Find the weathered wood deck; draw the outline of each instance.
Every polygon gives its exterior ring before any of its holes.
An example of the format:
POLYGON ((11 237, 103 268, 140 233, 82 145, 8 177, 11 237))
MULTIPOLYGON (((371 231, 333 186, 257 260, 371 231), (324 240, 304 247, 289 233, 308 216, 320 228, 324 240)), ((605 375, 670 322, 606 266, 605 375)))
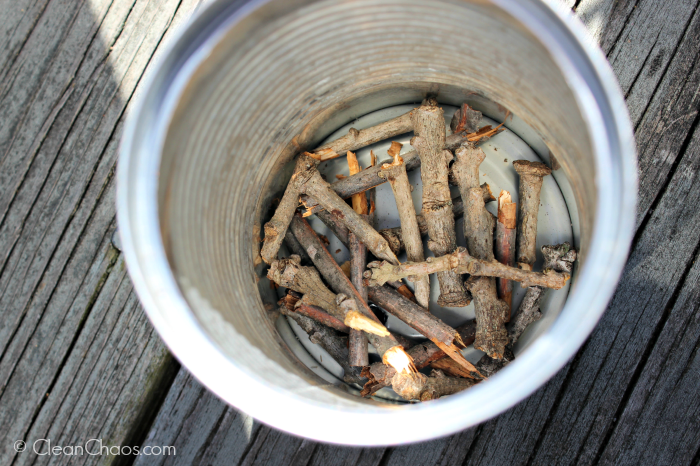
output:
POLYGON ((226 406, 203 388, 170 357, 142 311, 126 274, 123 259, 111 240, 115 230, 114 167, 123 120, 144 73, 174 29, 191 15, 200 0, 0 0, 0 355, 0 464, 4 464, 271 465, 497 465, 614 464, 680 465, 700 463, 700 263, 697 259, 700 243, 700 134, 697 115, 700 104, 700 0, 567 0, 600 43, 621 82, 636 131, 640 168, 640 199, 634 248, 617 291, 601 323, 576 357, 536 394, 496 419, 448 438, 399 448, 358 449, 319 444, 277 432, 226 406), (176 446, 177 456, 64 456, 14 452, 15 440, 51 439, 52 445, 78 445, 96 437, 106 445, 176 446))

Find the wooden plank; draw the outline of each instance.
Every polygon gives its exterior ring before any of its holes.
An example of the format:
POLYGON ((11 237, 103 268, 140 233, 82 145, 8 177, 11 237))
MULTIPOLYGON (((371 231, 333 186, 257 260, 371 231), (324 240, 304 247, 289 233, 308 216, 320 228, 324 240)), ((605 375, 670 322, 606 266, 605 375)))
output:
POLYGON ((23 47, 35 25, 47 5, 48 0, 0 0, 0 95, 2 95, 6 83, 5 76, 12 67, 14 61, 23 47))
POLYGON ((411 464, 432 465, 446 466, 456 464, 462 464, 462 460, 466 455, 475 437, 476 429, 468 429, 452 436, 431 441, 412 445, 394 448, 388 455, 388 461, 384 460, 387 466, 402 466, 411 464))
MULTIPOLYGON (((8 428, 0 435, 11 443, 0 446, 0 463, 9 464, 14 440, 48 435, 69 445, 87 435, 118 445, 139 444, 158 404, 162 384, 171 378, 172 360, 149 324, 134 295, 117 252, 111 248, 109 240, 114 230, 114 169, 123 113, 154 52, 171 26, 188 18, 197 1, 139 1, 134 2, 71 2, 51 1, 13 61, 0 102, 0 112, 11 124, 2 126, 0 161, 3 175, 4 216, 0 225, 0 305, 4 312, 0 332, 2 355, 0 362, 0 417, 8 428)), ((18 456, 17 462, 32 462, 36 457, 18 456)), ((103 464, 118 458, 99 457, 103 464)))
POLYGON ((610 24, 610 17, 614 6, 625 2, 617 2, 613 0, 581 0, 576 6, 575 12, 577 17, 584 23, 594 43, 600 43, 604 33, 610 24))
MULTIPOLYGON (((496 419, 477 428, 446 439, 389 450, 381 460, 381 464, 397 464, 411 461, 423 464, 565 464, 576 461, 590 463, 597 458, 614 423, 613 416, 624 401, 635 376, 665 319, 654 309, 673 304, 675 289, 696 254, 697 234, 692 234, 691 226, 696 219, 691 210, 699 195, 687 178, 694 177, 697 156, 685 150, 686 144, 676 146, 679 163, 665 171, 671 180, 654 214, 642 227, 640 238, 617 294, 604 320, 574 362, 528 400, 496 419), (672 237, 659 244, 666 231, 673 232, 672 237)), ((596 32, 606 50, 616 57, 615 70, 626 77, 626 91, 633 95, 636 115, 652 114, 653 104, 661 108, 673 104, 668 92, 662 90, 665 85, 691 103, 694 98, 693 81, 679 83, 683 67, 688 68, 691 46, 697 46, 697 39, 689 35, 695 30, 688 23, 695 7, 693 2, 676 2, 659 11, 653 2, 603 2, 598 13, 609 18, 604 27, 596 32), (658 54, 629 60, 625 57, 646 47, 658 54), (616 44, 619 36, 630 42, 634 39, 639 42, 632 45, 616 44), (662 21, 652 21, 651 12, 661 13, 662 21), (658 59, 659 53, 665 46, 669 49, 658 59), (655 100, 645 111, 652 94, 655 100), (683 36, 683 45, 675 46, 683 36)), ((311 465, 320 458, 332 458, 336 452, 342 452, 342 460, 354 461, 362 450, 323 445, 317 447, 311 458, 311 465)), ((267 434, 256 449, 274 447, 284 450, 283 458, 291 458, 293 446, 303 444, 292 437, 282 444, 283 434, 267 434)), ((577 7, 585 22, 591 24, 593 2, 582 0, 577 7)), ((273 457, 254 454, 252 449, 246 461, 257 464, 272 463, 273 457)), ((692 131, 692 125, 676 128, 675 140, 682 139, 692 131)), ((651 165, 641 168, 651 174, 655 169, 651 165)), ((658 154, 660 148, 649 148, 649 154, 658 154)), ((694 438, 688 439, 688 451, 692 450, 694 438)), ((690 387, 694 379, 688 378, 684 386, 690 387)))
POLYGON ((684 284, 679 296, 656 342, 600 459, 602 464, 692 464, 693 457, 700 447, 700 400, 696 394, 700 385, 700 357, 698 353, 700 346, 700 263, 697 256, 684 284))
POLYGON ((700 65, 697 52, 700 41, 700 11, 696 10, 687 32, 677 50, 670 65, 653 98, 647 107, 636 132, 639 154, 640 177, 637 227, 641 224, 648 215, 656 198, 665 188, 682 152, 686 147, 691 130, 698 122, 698 109, 700 105, 700 94, 696 91, 700 83, 700 65))
POLYGON ((387 449, 383 448, 367 448, 345 447, 327 444, 319 444, 308 466, 379 466, 384 456, 387 449))
POLYGON ((698 177, 700 166, 700 131, 695 130, 692 140, 658 206, 649 220, 632 252, 615 295, 607 311, 589 340, 579 353, 574 363, 551 422, 544 431, 541 445, 532 464, 566 464, 577 462, 588 464, 593 462, 601 448, 625 393, 648 347, 654 346, 654 333, 664 324, 665 315, 661 310, 672 304, 676 290, 696 256, 700 238, 700 231, 695 227, 700 220, 700 183, 698 177))
POLYGON ((632 123, 636 126, 665 72, 689 23, 690 19, 698 5, 698 0, 679 0, 664 2, 653 0, 641 0, 635 4, 628 21, 608 55, 609 59, 626 97, 632 123))
POLYGON ((141 456, 136 459, 133 466, 143 466, 209 464, 238 464, 249 448, 249 442, 256 437, 261 425, 248 416, 232 409, 204 388, 185 370, 181 368, 142 446, 172 446, 176 448, 176 456, 147 457, 141 456))

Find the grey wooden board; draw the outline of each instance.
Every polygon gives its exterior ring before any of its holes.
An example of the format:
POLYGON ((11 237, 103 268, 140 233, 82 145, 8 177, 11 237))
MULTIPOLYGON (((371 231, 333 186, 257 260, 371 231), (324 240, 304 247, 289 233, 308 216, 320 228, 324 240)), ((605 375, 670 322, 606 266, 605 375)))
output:
POLYGON ((0 418, 3 428, 0 455, 1 464, 92 463, 294 465, 507 464, 697 464, 700 457, 698 392, 700 321, 699 313, 698 216, 700 145, 698 132, 700 23, 697 0, 652 1, 567 0, 605 50, 625 92, 636 131, 640 162, 640 204, 634 249, 615 297, 598 328, 572 362, 527 400, 491 421, 442 440, 394 448, 353 448, 319 444, 276 431, 227 406, 181 369, 171 386, 175 364, 147 322, 126 276, 121 256, 108 241, 114 230, 114 166, 122 119, 147 68, 177 24, 184 22, 198 2, 194 0, 0 0, 0 189, 0 418), (111 445, 175 446, 175 456, 70 458, 14 454, 11 446, 16 439, 50 438, 64 445, 96 437, 111 445))
POLYGON ((75 457, 14 454, 14 441, 51 438, 54 444, 74 445, 96 437, 107 445, 140 444, 163 398, 177 366, 149 324, 129 283, 121 256, 109 243, 115 229, 114 170, 123 117, 147 66, 153 61, 156 49, 176 25, 188 18, 197 2, 176 0, 92 1, 58 0, 1 2, 0 6, 0 134, 0 308, 3 312, 0 324, 0 419, 3 424, 0 464, 111 463, 118 458, 108 455, 75 457))

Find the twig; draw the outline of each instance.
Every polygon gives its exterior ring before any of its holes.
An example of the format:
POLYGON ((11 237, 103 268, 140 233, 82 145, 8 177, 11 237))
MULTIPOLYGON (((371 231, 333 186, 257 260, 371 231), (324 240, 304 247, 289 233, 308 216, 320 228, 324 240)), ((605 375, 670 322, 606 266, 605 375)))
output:
MULTIPOLYGON (((400 218, 403 241, 409 261, 419 262, 424 260, 423 245, 416 217, 415 207, 412 200, 410 184, 408 180, 406 169, 403 160, 399 154, 402 144, 393 141, 388 153, 394 158, 393 164, 383 164, 382 169, 391 186, 400 218)), ((427 310, 429 305, 430 289, 430 283, 428 275, 421 277, 412 277, 408 279, 414 282, 416 298, 419 304, 427 310)))
MULTIPOLYGON (((362 298, 365 303, 368 299, 367 288, 363 281, 363 273, 366 267, 367 259, 367 249, 354 233, 348 231, 348 247, 350 254, 350 277, 352 283, 362 298)), ((363 367, 369 364, 368 353, 368 340, 366 336, 363 332, 356 330, 351 330, 349 337, 349 351, 350 365, 363 367)), ((367 201, 367 197, 365 193, 359 193, 352 196, 353 210, 367 220, 369 216, 369 210, 367 201)), ((347 156, 347 160, 349 168, 349 174, 354 175, 362 170, 354 153, 348 151, 347 156)))
MULTIPOLYGON (((338 218, 338 217, 327 211, 323 210, 316 214, 317 216, 350 251, 350 246, 348 236, 348 230, 338 218)), ((388 281, 386 284, 390 285, 410 300, 417 302, 414 295, 408 287, 402 281, 388 281)), ((374 226, 373 214, 370 214, 367 222, 374 226)), ((374 189, 369 191, 370 195, 370 205, 372 205, 372 197, 374 193, 374 189)), ((348 262, 340 267, 342 268, 347 264, 349 271, 350 263, 348 262)))
POLYGON ((309 258, 304 249, 288 228, 284 237, 284 242, 290 252, 290 255, 295 254, 301 257, 302 262, 310 263, 311 262, 309 258))
POLYGON ((352 231, 365 246, 377 257, 388 261, 392 263, 399 263, 395 255, 394 255, 385 239, 380 235, 358 214, 342 199, 331 189, 329 184, 323 179, 318 171, 314 168, 308 181, 304 184, 303 189, 305 193, 313 197, 327 210, 333 213, 344 223, 348 230, 352 231))
MULTIPOLYGON (((478 362, 477 366, 486 376, 490 376, 505 366, 514 359, 513 347, 529 325, 541 318, 540 302, 545 290, 544 288, 536 286, 529 287, 516 313, 508 333, 509 342, 505 349, 503 359, 495 360, 486 355, 478 362)), ((570 274, 577 254, 568 242, 554 246, 543 246, 542 251, 545 256, 545 266, 561 273, 570 274)))
MULTIPOLYGON (((500 194, 498 200, 498 219, 496 227, 495 252, 496 260, 505 265, 511 266, 515 266, 515 256, 517 213, 517 205, 512 202, 510 192, 503 190, 500 194)), ((510 309, 512 305, 512 295, 513 283, 500 277, 497 281, 497 286, 498 296, 505 301, 510 309)))
POLYGON ((546 269, 542 272, 533 272, 507 266, 494 261, 486 261, 477 259, 469 255, 466 249, 460 247, 454 253, 438 258, 429 258, 425 261, 420 263, 406 263, 396 266, 386 263, 373 262, 367 265, 373 270, 364 272, 365 278, 371 278, 369 285, 374 286, 382 285, 390 280, 396 280, 413 275, 420 275, 452 270, 459 274, 467 273, 477 276, 499 277, 514 281, 520 282, 522 287, 533 286, 541 286, 554 289, 560 289, 571 276, 567 273, 558 273, 550 269, 546 269))
POLYGON ((297 207, 302 189, 304 185, 311 177, 315 173, 317 173, 315 160, 302 154, 297 160, 293 174, 281 200, 272 218, 264 226, 265 236, 263 246, 261 250, 261 256, 265 262, 269 264, 275 260, 287 229, 297 207))
POLYGON ((343 378, 346 383, 354 383, 362 385, 364 379, 360 374, 360 369, 348 365, 348 354, 346 338, 336 335, 333 330, 309 318, 294 312, 289 311, 285 306, 281 306, 279 311, 283 314, 293 319, 309 336, 311 342, 320 346, 329 353, 332 358, 344 369, 344 376, 343 378))
MULTIPOLYGON (((335 261, 306 220, 297 215, 292 221, 291 228, 295 236, 306 250, 311 260, 333 290, 353 298, 360 312, 366 317, 381 325, 379 320, 370 309, 350 280, 335 261)), ((398 341, 392 336, 378 336, 368 332, 367 337, 369 341, 381 355, 393 347, 398 346, 398 341)))
POLYGON ((478 125, 482 117, 482 113, 471 108, 468 104, 464 103, 453 115, 450 126, 453 133, 459 133, 463 132, 470 133, 475 133, 478 129, 478 125))
MULTIPOLYGON (((449 164, 453 158, 451 152, 443 149, 445 145, 445 125, 442 108, 438 107, 435 102, 428 101, 412 113, 415 135, 410 144, 417 149, 421 159, 421 177, 423 185, 423 212, 428 228, 429 237, 428 248, 438 257, 454 252, 456 245, 455 225, 448 179, 449 164)), ((460 276, 449 269, 438 274, 441 293, 437 304, 444 307, 459 307, 468 305, 470 301, 460 276)))
POLYGON ((326 326, 347 334, 353 330, 340 320, 323 311, 322 309, 315 306, 305 304, 301 300, 301 304, 293 309, 296 312, 312 319, 326 326))
POLYGON ((406 133, 411 132, 413 128, 411 117, 411 111, 400 116, 385 122, 363 130, 350 129, 347 135, 330 142, 314 150, 311 156, 320 161, 324 161, 336 158, 348 151, 353 151, 377 142, 406 133))
MULTIPOLYGON (((366 396, 374 394, 378 390, 391 384, 391 380, 396 373, 395 369, 380 363, 375 363, 362 369, 362 376, 368 379, 362 391, 361 395, 366 396)), ((408 352, 417 369, 421 369, 436 361, 443 359, 447 359, 451 360, 435 343, 428 341, 414 345, 408 352)), ((473 343, 475 334, 475 322, 471 321, 455 329, 466 347, 473 343)))
POLYGON ((477 381, 470 379, 450 377, 445 376, 441 371, 433 369, 430 378, 420 373, 411 374, 401 373, 396 373, 392 379, 392 387, 396 393, 408 401, 415 400, 419 400, 423 402, 437 399, 443 396, 450 395, 469 388, 477 383, 477 381))
POLYGON ((471 373, 470 378, 482 378, 475 367, 464 358, 455 343, 463 345, 456 330, 444 323, 438 318, 427 312, 418 305, 406 299, 396 291, 386 287, 369 287, 369 299, 386 311, 395 316, 428 338, 439 347, 451 358, 461 365, 467 372, 471 373))
MULTIPOLYGON (((379 232, 387 241, 393 252, 398 255, 405 247, 401 230, 401 227, 379 230, 379 232)), ((460 196, 452 198, 452 203, 453 213, 455 217, 455 221, 463 217, 464 211, 464 204, 460 196)), ((488 184, 484 182, 481 186, 483 193, 485 203, 497 200, 492 193, 488 184)), ((416 217, 421 236, 426 236, 428 233, 427 225, 422 214, 418 214, 416 217)), ((316 215, 324 215, 323 211, 316 215)))
POLYGON ((544 176, 551 174, 551 169, 541 162, 532 162, 525 160, 517 160, 512 163, 520 176, 519 184, 520 222, 518 231, 517 248, 517 262, 520 267, 527 270, 532 270, 532 266, 536 260, 536 247, 538 214, 540 201, 540 192, 544 176))
POLYGON ((303 294, 304 298, 296 305, 305 304, 320 307, 336 318, 342 320, 344 324, 351 328, 355 328, 367 332, 386 337, 390 336, 388 330, 381 324, 359 313, 355 301, 342 294, 336 295, 324 285, 317 271, 312 267, 304 267, 300 265, 300 260, 298 256, 294 255, 289 258, 280 259, 272 263, 268 272, 268 278, 280 285, 303 294))
MULTIPOLYGON (((357 193, 366 191, 372 188, 380 185, 388 180, 382 178, 382 172, 381 167, 375 166, 362 171, 357 174, 335 182, 330 186, 341 198, 346 199, 357 193)), ((477 144, 484 142, 491 136, 500 130, 494 130, 489 126, 480 129, 479 132, 470 134, 453 134, 446 137, 445 142, 444 149, 449 150, 454 150, 465 142, 471 142, 477 144)), ((421 166, 421 160, 416 150, 412 150, 402 156, 408 172, 421 166)), ((314 200, 306 196, 302 195, 301 200, 307 210, 303 216, 308 216, 325 209, 314 200)))

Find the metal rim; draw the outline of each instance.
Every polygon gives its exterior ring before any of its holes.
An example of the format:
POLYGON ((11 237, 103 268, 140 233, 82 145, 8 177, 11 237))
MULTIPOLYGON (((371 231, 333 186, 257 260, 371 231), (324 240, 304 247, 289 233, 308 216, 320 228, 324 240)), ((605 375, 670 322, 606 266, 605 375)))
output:
POLYGON ((331 429, 325 420, 340 414, 336 408, 302 401, 294 394, 250 380, 256 397, 239 396, 236 381, 249 376, 219 350, 196 320, 181 293, 169 266, 162 244, 158 215, 156 182, 160 156, 158 135, 168 123, 168 115, 173 103, 166 100, 164 89, 179 86, 203 58, 222 33, 265 1, 253 1, 231 5, 225 0, 218 0, 202 9, 166 51, 160 64, 149 75, 140 100, 129 116, 121 144, 117 181, 117 214, 126 262, 137 292, 152 323, 175 356, 214 393, 243 411, 279 429, 318 440, 357 445, 386 445, 426 440, 450 434, 488 419, 510 408, 532 393, 556 373, 582 345, 603 313, 623 268, 634 231, 637 173, 632 129, 620 89, 602 51, 588 42, 584 26, 561 6, 550 0, 492 0, 494 4, 516 18, 538 37, 565 73, 589 126, 608 135, 604 141, 594 141, 598 178, 598 216, 594 227, 587 263, 592 265, 583 268, 564 310, 550 330, 539 337, 526 352, 504 371, 470 390, 470 399, 478 401, 467 406, 458 396, 428 404, 399 407, 359 407, 352 411, 342 411, 343 421, 339 429, 331 429), (397 427, 380 438, 366 428, 368 415, 376 416, 376 422, 389 421, 397 427), (423 419, 440 419, 431 424, 431 432, 417 432, 409 427, 423 419), (604 203, 604 199, 620 199, 620 204, 604 203), (518 391, 511 390, 513 380, 519 380, 518 391), (575 312, 585 308, 587 313, 575 312))

